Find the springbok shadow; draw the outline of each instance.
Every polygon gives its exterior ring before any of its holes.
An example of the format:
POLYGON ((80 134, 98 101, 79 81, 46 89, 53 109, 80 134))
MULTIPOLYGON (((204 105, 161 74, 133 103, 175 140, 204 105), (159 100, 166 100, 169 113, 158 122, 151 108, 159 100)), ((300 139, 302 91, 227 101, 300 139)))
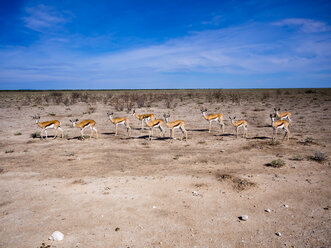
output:
POLYGON ((259 128, 271 127, 273 127, 269 124, 267 125, 261 125, 255 127, 259 128))
POLYGON ((105 132, 103 133, 100 134, 109 135, 115 135, 115 132, 105 132))
POLYGON ((271 137, 261 136, 257 136, 248 138, 246 139, 259 140, 272 139, 271 137))
POLYGON ((149 135, 140 135, 142 136, 133 137, 136 139, 148 139, 149 137, 149 135))
POLYGON ((152 137, 152 141, 153 139, 156 140, 168 140, 172 138, 169 137, 152 137))
MULTIPOLYGON (((141 129, 141 127, 137 128, 138 127, 131 127, 132 130, 145 130, 145 128, 141 129)), ((147 130, 147 129, 146 128, 146 130, 147 130)))
POLYGON ((118 139, 123 140, 131 140, 136 139, 136 137, 128 136, 124 137, 121 137, 118 139))
POLYGON ((212 136, 219 136, 224 137, 235 136, 235 134, 228 133, 224 134, 226 133, 218 135, 216 135, 216 134, 212 136))
MULTIPOLYGON (((75 136, 77 137, 67 138, 67 140, 83 140, 81 136, 75 136)), ((87 137, 84 136, 85 139, 89 139, 89 136, 87 137)))
MULTIPOLYGON (((152 136, 151 139, 154 140, 166 140, 171 139, 170 137, 166 137, 152 136)), ((133 139, 149 139, 149 135, 143 135, 141 136, 136 137, 133 139)))
MULTIPOLYGON (((48 134, 47 139, 51 139, 55 137, 55 135, 49 135, 48 134)), ((37 135, 39 136, 33 137, 33 139, 41 139, 41 136, 37 135)), ((43 134, 42 139, 46 139, 46 136, 44 135, 43 134)), ((61 134, 60 137, 58 134, 57 138, 61 138, 61 134)))
POLYGON ((210 130, 206 129, 187 129, 187 131, 192 132, 203 132, 207 131, 207 132, 210 130))

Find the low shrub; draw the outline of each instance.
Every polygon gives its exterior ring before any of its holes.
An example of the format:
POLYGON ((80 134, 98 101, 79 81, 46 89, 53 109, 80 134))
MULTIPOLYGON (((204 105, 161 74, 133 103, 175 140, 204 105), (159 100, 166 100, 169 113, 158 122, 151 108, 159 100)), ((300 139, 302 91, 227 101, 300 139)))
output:
POLYGON ((278 160, 274 160, 267 164, 266 165, 267 167, 280 168, 284 166, 285 165, 285 161, 281 159, 276 159, 278 160))
POLYGON ((312 156, 310 156, 310 159, 321 163, 329 159, 328 158, 326 155, 324 155, 326 154, 320 151, 318 151, 312 156))

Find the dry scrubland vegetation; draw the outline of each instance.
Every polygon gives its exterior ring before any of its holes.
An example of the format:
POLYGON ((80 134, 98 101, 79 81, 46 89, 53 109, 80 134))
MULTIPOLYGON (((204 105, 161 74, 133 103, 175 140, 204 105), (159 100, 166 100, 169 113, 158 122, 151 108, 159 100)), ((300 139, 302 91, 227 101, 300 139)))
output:
MULTIPOLYGON (((0 247, 115 247, 331 247, 330 208, 331 204, 330 153, 331 89, 272 89, 267 90, 150 90, 128 91, 79 91, 1 92, 0 107, 1 134, 0 147, 0 247), (158 119, 165 113, 171 113, 171 120, 181 119, 185 121, 189 136, 188 142, 168 139, 170 131, 166 130, 166 138, 160 138, 156 129, 152 141, 147 141, 148 129, 140 130, 141 124, 131 113, 134 108, 139 113, 154 113, 158 119), (281 130, 277 142, 271 142, 272 130, 269 116, 275 106, 292 113, 290 126, 291 136, 290 141, 281 141, 281 130), (65 138, 38 140, 40 130, 31 118, 39 112, 42 121, 58 119, 65 133, 65 138), (80 141, 79 130, 70 126, 69 118, 94 119, 100 135, 99 139, 80 141), (113 136, 115 128, 107 118, 107 111, 113 111, 115 117, 129 117, 132 129, 132 137, 127 137, 125 128, 120 126, 117 137, 113 136), (216 123, 212 123, 212 132, 208 133, 208 122, 201 116, 200 107, 208 108, 208 113, 220 113, 224 115, 225 131, 224 135, 216 123), (246 119, 248 123, 248 139, 236 138, 228 116, 246 119), (51 242, 46 239, 56 229, 66 234, 62 242, 51 242), (238 220, 239 215, 248 215, 248 221, 238 220)), ((54 130, 49 130, 49 136, 54 135, 54 130)), ((178 129, 174 136, 180 137, 178 129)), ((89 136, 90 129, 84 133, 89 136)))

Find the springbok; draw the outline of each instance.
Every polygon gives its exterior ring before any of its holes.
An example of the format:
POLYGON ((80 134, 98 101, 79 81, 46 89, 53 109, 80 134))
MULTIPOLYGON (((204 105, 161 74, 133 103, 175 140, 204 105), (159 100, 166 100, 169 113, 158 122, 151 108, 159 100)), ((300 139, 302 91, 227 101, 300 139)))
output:
POLYGON ((155 115, 153 114, 144 114, 138 115, 135 110, 136 109, 133 109, 132 116, 134 116, 139 120, 141 121, 141 130, 143 130, 143 122, 147 120, 144 119, 151 120, 155 120, 155 115))
POLYGON ((84 129, 89 127, 91 130, 90 140, 92 137, 95 130, 96 134, 96 138, 98 138, 98 134, 97 130, 95 126, 96 122, 93 120, 84 120, 78 123, 79 120, 77 119, 73 121, 72 120, 68 120, 73 124, 73 127, 76 127, 80 129, 81 131, 81 135, 82 139, 86 139, 84 137, 83 131, 84 129))
POLYGON ((275 120, 276 116, 276 114, 272 115, 271 113, 270 116, 272 123, 273 133, 272 140, 275 141, 276 141, 277 137, 277 131, 279 128, 283 129, 285 133, 283 139, 284 140, 287 135, 287 140, 289 140, 290 133, 289 128, 289 122, 286 120, 275 120))
POLYGON ((107 113, 107 115, 109 119, 115 126, 115 136, 117 136, 117 129, 118 125, 124 125, 127 129, 128 136, 130 136, 131 126, 130 128, 129 122, 129 118, 125 117, 113 118, 112 115, 113 117, 113 112, 109 113, 111 114, 107 113))
POLYGON ((287 119, 290 121, 291 121, 290 116, 291 118, 291 113, 289 112, 285 112, 279 113, 280 109, 281 108, 276 109, 275 107, 274 109, 275 113, 278 118, 282 120, 287 119))
POLYGON ((170 122, 169 121, 170 115, 168 114, 169 115, 164 114, 164 117, 167 124, 167 126, 170 130, 170 138, 171 136, 174 140, 174 129, 180 129, 182 133, 181 141, 183 138, 185 132, 185 139, 187 142, 187 132, 185 128, 185 124, 183 120, 178 120, 170 122))
POLYGON ((214 122, 218 122, 220 125, 222 129, 223 134, 224 132, 224 125, 223 120, 224 116, 221 113, 217 114, 211 114, 207 115, 207 110, 206 108, 204 109, 202 108, 200 109, 203 116, 209 123, 209 134, 211 131, 211 123, 214 122))
POLYGON ((248 125, 246 120, 233 121, 235 120, 235 117, 233 117, 233 120, 230 116, 229 119, 230 119, 232 124, 235 128, 236 132, 236 136, 238 139, 238 129, 241 127, 245 128, 244 129, 243 136, 241 137, 246 137, 247 139, 247 129, 248 125))
POLYGON ((35 121, 38 126, 42 129, 40 133, 40 138, 43 139, 42 132, 44 131, 46 135, 46 140, 47 138, 47 129, 51 129, 54 128, 56 132, 55 133, 54 140, 57 136, 58 132, 59 129, 62 133, 62 139, 63 137, 63 131, 61 127, 59 126, 61 125, 60 121, 56 120, 47 121, 45 122, 40 122, 40 116, 35 115, 35 116, 32 117, 35 121))
POLYGON ((164 134, 163 127, 164 123, 162 119, 149 120, 149 118, 145 118, 147 119, 144 119, 146 123, 150 130, 149 135, 149 139, 150 141, 153 134, 153 129, 158 127, 160 130, 164 138, 164 134))

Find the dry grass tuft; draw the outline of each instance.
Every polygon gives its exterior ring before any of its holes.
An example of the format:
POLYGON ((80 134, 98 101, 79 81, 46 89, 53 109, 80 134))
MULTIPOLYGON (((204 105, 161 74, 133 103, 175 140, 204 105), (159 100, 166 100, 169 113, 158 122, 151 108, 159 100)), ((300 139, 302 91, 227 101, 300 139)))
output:
POLYGON ((262 147, 256 143, 250 143, 242 147, 243 150, 259 149, 263 148, 262 147))
POLYGON ((228 179, 232 180, 233 178, 233 176, 229 174, 216 174, 216 178, 220 181, 227 179, 228 179))
POLYGON ((304 159, 304 157, 300 155, 295 155, 291 158, 290 159, 290 160, 299 161, 303 161, 304 159))
POLYGON ((316 146, 317 142, 315 142, 315 140, 311 137, 307 137, 303 140, 305 141, 300 141, 297 143, 304 145, 311 145, 315 144, 316 146))
POLYGON ((269 142, 269 145, 274 146, 276 146, 280 144, 281 143, 277 140, 276 140, 269 142))
POLYGON ((325 155, 326 154, 320 151, 316 151, 314 155, 309 157, 311 160, 316 161, 322 163, 328 160, 328 157, 325 155))
POLYGON ((276 168, 280 168, 284 166, 285 166, 285 161, 281 159, 276 159, 278 160, 274 160, 264 166, 276 168))
POLYGON ((314 139, 311 137, 307 137, 304 141, 304 143, 309 144, 314 143, 314 139))
POLYGON ((233 189, 234 189, 237 191, 243 191, 256 186, 257 184, 246 179, 241 178, 230 174, 223 174, 217 173, 216 176, 217 180, 221 182, 226 181, 230 181, 232 184, 233 189))
POLYGON ((208 184, 202 183, 195 183, 193 186, 197 188, 207 188, 208 186, 208 184))
POLYGON ((250 188, 254 186, 256 186, 256 184, 246 179, 236 178, 233 180, 234 186, 233 184, 234 189, 236 189, 238 191, 242 191, 250 188))
POLYGON ((78 179, 76 180, 75 180, 71 183, 74 184, 85 185, 88 183, 86 182, 82 179, 78 179))

